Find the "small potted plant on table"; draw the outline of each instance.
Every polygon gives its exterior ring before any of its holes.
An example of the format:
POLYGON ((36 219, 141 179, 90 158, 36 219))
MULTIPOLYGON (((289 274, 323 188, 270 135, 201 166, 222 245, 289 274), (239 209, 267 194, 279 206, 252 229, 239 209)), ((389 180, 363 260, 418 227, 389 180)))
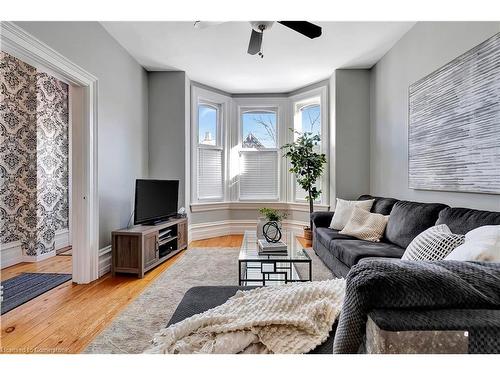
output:
MULTIPOLYGON (((323 173, 326 162, 326 155, 315 151, 320 141, 320 136, 308 132, 302 133, 297 132, 291 129, 292 132, 299 134, 296 140, 292 143, 287 144, 282 147, 284 151, 283 157, 289 158, 291 165, 289 171, 295 174, 297 182, 301 188, 307 192, 306 200, 308 201, 310 214, 314 212, 314 201, 320 197, 321 191, 315 185, 317 181, 323 173)), ((312 222, 310 218, 310 226, 304 228, 304 237, 308 240, 312 240, 312 222)))
POLYGON ((257 229, 257 238, 260 239, 264 238, 263 231, 263 226, 268 222, 276 222, 277 226, 281 228, 281 221, 287 217, 287 211, 281 211, 271 208, 260 208, 258 212, 262 215, 259 218, 257 229))

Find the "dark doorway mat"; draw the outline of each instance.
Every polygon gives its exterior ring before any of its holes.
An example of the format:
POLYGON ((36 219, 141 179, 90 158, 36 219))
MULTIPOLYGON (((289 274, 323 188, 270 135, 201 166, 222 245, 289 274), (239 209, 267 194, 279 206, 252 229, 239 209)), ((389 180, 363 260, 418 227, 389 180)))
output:
POLYGON ((1 282, 2 290, 1 313, 2 315, 15 308, 48 291, 58 286, 67 281, 71 280, 72 276, 71 274, 52 273, 24 273, 1 282))

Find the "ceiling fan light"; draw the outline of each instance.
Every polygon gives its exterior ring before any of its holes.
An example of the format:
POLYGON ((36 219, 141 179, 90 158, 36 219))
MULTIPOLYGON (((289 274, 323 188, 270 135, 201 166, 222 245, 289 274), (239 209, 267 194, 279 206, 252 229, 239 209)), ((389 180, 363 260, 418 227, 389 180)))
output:
POLYGON ((248 22, 251 24, 252 29, 258 32, 262 32, 264 30, 268 31, 267 30, 271 29, 274 23, 274 21, 252 21, 248 22))

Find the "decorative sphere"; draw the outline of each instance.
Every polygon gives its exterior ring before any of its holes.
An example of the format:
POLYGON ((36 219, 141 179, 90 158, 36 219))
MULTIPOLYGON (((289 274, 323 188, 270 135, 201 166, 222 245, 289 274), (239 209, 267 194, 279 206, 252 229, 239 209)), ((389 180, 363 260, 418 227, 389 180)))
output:
POLYGON ((279 242, 282 236, 282 235, 281 231, 277 222, 271 221, 272 222, 267 222, 263 227, 263 233, 266 240, 267 241, 273 243, 279 242))

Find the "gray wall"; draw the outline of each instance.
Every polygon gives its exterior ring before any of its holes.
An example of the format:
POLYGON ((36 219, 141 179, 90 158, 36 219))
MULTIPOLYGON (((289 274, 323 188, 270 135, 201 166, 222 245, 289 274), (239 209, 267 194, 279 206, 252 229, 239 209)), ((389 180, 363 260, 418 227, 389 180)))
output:
POLYGON ((370 190, 371 194, 427 202, 441 202, 451 205, 490 210, 500 210, 500 195, 495 195, 415 190, 408 188, 408 149, 407 145, 408 103, 408 86, 500 31, 500 22, 419 22, 372 68, 371 81, 371 166, 370 190))
POLYGON ((112 230, 126 226, 133 208, 134 182, 136 178, 148 176, 148 137, 147 110, 148 106, 147 73, 97 22, 15 22, 21 27, 84 69, 99 78, 98 146, 99 192, 99 244, 101 248, 109 244, 112 230))
POLYGON ((179 190, 179 207, 185 206, 186 165, 185 164, 186 126, 189 126, 189 94, 189 86, 185 72, 148 72, 149 88, 149 177, 161 179, 176 179, 180 181, 179 190))
MULTIPOLYGON (((346 199, 355 199, 361 195, 369 193, 370 185, 370 71, 365 69, 342 69, 335 71, 334 88, 335 92, 334 99, 334 116, 331 123, 335 132, 334 143, 335 167, 330 179, 334 178, 335 193, 331 200, 335 197, 346 199)), ((331 206, 334 207, 334 201, 331 206)))

